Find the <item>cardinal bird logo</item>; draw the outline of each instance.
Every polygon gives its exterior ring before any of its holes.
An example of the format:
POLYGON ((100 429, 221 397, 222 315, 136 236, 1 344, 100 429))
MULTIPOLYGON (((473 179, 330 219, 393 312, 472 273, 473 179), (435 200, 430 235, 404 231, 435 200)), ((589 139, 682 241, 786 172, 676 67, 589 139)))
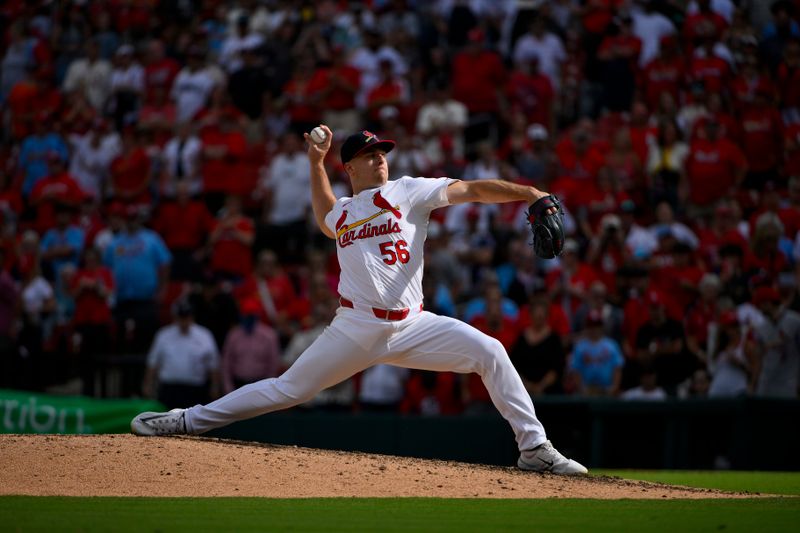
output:
POLYGON ((382 197, 380 190, 373 195, 373 201, 374 205, 382 209, 390 212, 398 219, 402 219, 402 214, 397 208, 392 206, 387 200, 382 197))
POLYGON ((348 213, 346 210, 344 210, 335 225, 336 232, 339 233, 340 229, 344 227, 346 232, 347 227, 345 223, 348 213))
POLYGON ((378 139, 377 138, 375 134, 367 130, 362 130, 362 134, 365 138, 365 142, 370 143, 373 139, 374 138, 378 139))

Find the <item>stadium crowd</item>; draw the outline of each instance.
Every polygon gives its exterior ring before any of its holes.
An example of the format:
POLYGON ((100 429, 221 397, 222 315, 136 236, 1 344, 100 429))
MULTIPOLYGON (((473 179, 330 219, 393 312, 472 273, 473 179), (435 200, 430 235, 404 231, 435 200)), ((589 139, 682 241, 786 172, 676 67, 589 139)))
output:
MULTIPOLYGON (((425 306, 431 311, 460 318, 502 341, 531 394, 601 395, 654 401, 669 397, 798 396, 800 362, 800 1, 727 0, 446 0, 284 1, 163 0, 47 1, 8 0, 0 7, 2 136, 0 158, 0 387, 40 390, 79 377, 84 395, 107 396, 105 370, 121 369, 122 379, 112 394, 155 396, 171 407, 196 403, 287 369, 332 318, 338 305, 335 245, 320 233, 310 216, 309 169, 302 134, 322 122, 334 129, 336 142, 364 128, 398 142, 388 157, 391 175, 513 180, 558 194, 564 205, 570 238, 556 261, 534 258, 523 204, 463 205, 434 211, 426 245, 425 306)), ((433 374, 379 365, 312 399, 308 408, 454 414, 491 408, 490 398, 477 375, 433 374)), ((350 194, 336 144, 326 163, 337 197, 350 194)))

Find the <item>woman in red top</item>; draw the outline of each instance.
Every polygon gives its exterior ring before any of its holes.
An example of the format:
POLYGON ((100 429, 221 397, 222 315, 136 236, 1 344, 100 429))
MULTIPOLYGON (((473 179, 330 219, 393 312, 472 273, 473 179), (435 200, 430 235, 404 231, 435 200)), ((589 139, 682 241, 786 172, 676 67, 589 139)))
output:
POLYGON ((83 384, 83 395, 94 396, 95 370, 100 368, 103 379, 104 359, 110 345, 111 321, 110 299, 114 286, 112 272, 101 264, 99 251, 91 247, 85 250, 81 267, 72 278, 70 291, 75 300, 75 310, 73 318, 73 326, 80 339, 79 366, 83 384))
POLYGON ((114 199, 128 205, 149 206, 151 202, 151 197, 149 189, 152 177, 151 168, 151 162, 145 148, 141 142, 140 133, 129 126, 123 131, 122 142, 122 153, 112 161, 110 168, 110 178, 114 199))

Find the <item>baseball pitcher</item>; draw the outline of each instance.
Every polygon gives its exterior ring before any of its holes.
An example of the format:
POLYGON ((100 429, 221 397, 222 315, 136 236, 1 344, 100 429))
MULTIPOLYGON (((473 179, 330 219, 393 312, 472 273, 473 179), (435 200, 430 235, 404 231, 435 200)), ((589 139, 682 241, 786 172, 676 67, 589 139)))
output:
POLYGON ((200 434, 236 421, 295 406, 312 398, 317 392, 334 385, 371 366, 381 363, 416 369, 479 374, 500 414, 511 424, 520 452, 518 468, 564 474, 586 474, 586 467, 562 455, 548 441, 531 400, 501 343, 460 321, 423 310, 422 299, 423 246, 432 209, 467 202, 495 203, 525 200, 532 206, 528 210, 536 253, 543 258, 560 254, 563 243, 562 213, 556 198, 534 188, 497 180, 467 182, 446 178, 403 178, 389 183, 386 155, 396 144, 364 130, 347 138, 341 148, 341 159, 352 183, 353 196, 335 199, 323 163, 334 135, 324 124, 306 136, 311 167, 312 203, 316 221, 324 234, 335 241, 341 270, 339 308, 332 323, 283 375, 247 385, 209 404, 161 413, 144 412, 131 421, 132 432, 138 435, 200 434))

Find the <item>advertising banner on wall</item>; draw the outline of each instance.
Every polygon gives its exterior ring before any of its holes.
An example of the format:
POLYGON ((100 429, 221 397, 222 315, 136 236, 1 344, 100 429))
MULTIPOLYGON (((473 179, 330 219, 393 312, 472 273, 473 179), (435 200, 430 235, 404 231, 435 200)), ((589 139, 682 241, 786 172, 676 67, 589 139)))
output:
POLYGON ((98 399, 79 396, 59 396, 4 389, 0 389, 0 433, 85 434, 120 433, 130 432, 130 420, 141 411, 163 411, 164 407, 159 402, 143 399, 98 399))

